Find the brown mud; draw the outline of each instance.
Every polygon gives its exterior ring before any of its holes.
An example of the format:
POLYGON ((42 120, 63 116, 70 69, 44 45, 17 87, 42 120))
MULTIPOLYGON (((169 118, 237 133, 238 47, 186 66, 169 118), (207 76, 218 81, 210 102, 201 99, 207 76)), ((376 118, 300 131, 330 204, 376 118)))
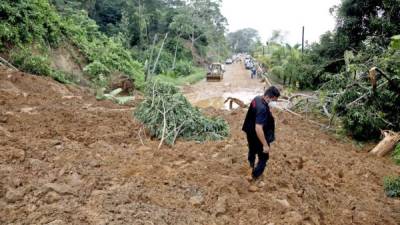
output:
MULTIPOLYGON (((389 158, 377 158, 366 153, 371 146, 361 149, 322 130, 316 126, 285 113, 275 111, 277 126, 277 140, 272 147, 271 157, 262 181, 258 188, 249 190, 251 185, 245 178, 248 173, 246 140, 240 128, 245 114, 244 110, 224 111, 211 108, 203 109, 207 114, 223 116, 230 124, 231 136, 224 141, 200 143, 180 141, 172 148, 165 146, 157 150, 158 141, 145 136, 140 125, 132 118, 132 106, 120 106, 107 101, 97 101, 89 91, 77 87, 62 85, 48 78, 33 76, 0 68, 0 224, 205 224, 276 224, 400 224, 400 200, 386 197, 383 190, 383 176, 400 173, 400 167, 395 166, 389 158)), ((257 80, 251 80, 237 64, 226 69, 236 69, 235 81, 226 86, 226 81, 212 84, 217 93, 234 92, 243 85, 251 91, 251 84, 260 85, 257 80)), ((200 82, 197 86, 183 88, 192 102, 205 100, 208 85, 200 82)), ((209 98, 222 97, 212 93, 209 98)))

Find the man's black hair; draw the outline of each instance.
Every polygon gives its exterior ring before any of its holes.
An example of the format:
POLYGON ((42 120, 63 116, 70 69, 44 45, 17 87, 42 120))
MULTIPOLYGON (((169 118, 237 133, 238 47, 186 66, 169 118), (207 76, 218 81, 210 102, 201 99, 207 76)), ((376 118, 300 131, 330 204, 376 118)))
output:
POLYGON ((266 91, 265 90, 264 96, 273 97, 279 97, 280 95, 280 91, 274 86, 269 87, 266 91))

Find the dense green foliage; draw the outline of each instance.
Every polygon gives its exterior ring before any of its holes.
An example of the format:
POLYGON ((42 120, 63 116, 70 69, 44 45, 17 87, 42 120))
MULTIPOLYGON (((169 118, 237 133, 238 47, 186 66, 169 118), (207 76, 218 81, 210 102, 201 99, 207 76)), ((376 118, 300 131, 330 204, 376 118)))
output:
POLYGON ((46 0, 34 0, 30 1, 16 0, 3 0, 0 5, 0 47, 4 48, 8 45, 13 45, 37 42, 44 44, 56 45, 62 40, 62 20, 58 14, 46 0))
POLYGON ((269 40, 267 45, 259 44, 253 47, 253 54, 269 69, 269 73, 280 80, 284 84, 294 88, 319 90, 321 94, 328 95, 335 100, 325 103, 330 112, 340 117, 344 128, 355 138, 359 140, 378 139, 382 129, 400 130, 400 62, 400 13, 398 0, 343 0, 339 6, 332 8, 332 12, 336 13, 337 23, 335 31, 327 33, 321 36, 319 43, 314 43, 306 46, 302 53, 299 45, 291 46, 282 43, 276 35, 269 40), (384 73, 378 72, 376 85, 371 85, 371 81, 368 77, 368 71, 375 66, 384 73))
POLYGON ((177 77, 190 75, 193 71, 194 63, 203 61, 195 57, 208 58, 216 54, 218 59, 227 54, 227 47, 224 35, 226 22, 220 11, 221 1, 217 0, 174 1, 154 0, 149 1, 107 0, 72 0, 68 1, 60 0, 48 0, 18 1, 4 0, 0 5, 0 52, 13 56, 9 60, 22 70, 39 75, 46 75, 61 78, 57 80, 69 79, 69 75, 51 68, 53 58, 49 57, 51 49, 60 48, 60 43, 67 43, 75 48, 84 58, 83 73, 96 84, 107 84, 106 80, 110 80, 112 76, 119 74, 126 75, 134 79, 136 87, 144 87, 145 74, 152 76, 169 73, 177 77))
POLYGON ((115 72, 120 72, 130 76, 135 79, 137 86, 142 86, 144 75, 142 67, 139 62, 135 61, 132 57, 131 53, 125 49, 120 40, 116 38, 108 37, 100 32, 95 22, 88 17, 85 11, 79 11, 68 8, 64 10, 64 16, 60 15, 46 0, 36 0, 32 1, 6 1, 1 4, 2 23, 0 29, 0 35, 2 50, 7 50, 6 46, 15 46, 11 57, 11 61, 23 70, 34 74, 58 77, 62 72, 51 69, 49 59, 47 55, 49 48, 57 48, 60 41, 69 42, 78 48, 88 61, 88 65, 83 70, 93 79, 97 79, 101 74, 106 77, 115 72), (31 53, 36 50, 35 54, 31 53))
POLYGON ((135 112, 135 117, 147 127, 152 135, 160 139, 164 136, 166 143, 171 145, 175 143, 176 138, 182 137, 187 140, 195 140, 199 141, 223 139, 229 135, 229 128, 227 124, 223 119, 215 118, 208 118, 201 113, 198 108, 193 107, 174 85, 158 81, 153 81, 146 84, 145 95, 145 100, 137 108, 135 112))
POLYGON ((400 176, 394 177, 394 176, 392 177, 385 177, 384 182, 384 188, 385 192, 388 197, 400 197, 400 176))

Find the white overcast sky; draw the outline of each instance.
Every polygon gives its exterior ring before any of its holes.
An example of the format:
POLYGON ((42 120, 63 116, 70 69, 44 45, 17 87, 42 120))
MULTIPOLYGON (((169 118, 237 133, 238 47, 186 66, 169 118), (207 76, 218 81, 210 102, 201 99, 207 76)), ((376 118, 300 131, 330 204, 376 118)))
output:
POLYGON ((318 41, 320 36, 329 30, 333 30, 335 26, 335 18, 329 13, 329 9, 335 5, 339 4, 341 0, 223 0, 222 7, 222 13, 228 20, 229 26, 228 26, 230 33, 239 29, 250 27, 258 30, 263 41, 266 41, 271 35, 273 30, 281 30, 287 32, 285 40, 291 44, 301 43, 301 32, 302 26, 305 26, 305 38, 309 43, 318 41))

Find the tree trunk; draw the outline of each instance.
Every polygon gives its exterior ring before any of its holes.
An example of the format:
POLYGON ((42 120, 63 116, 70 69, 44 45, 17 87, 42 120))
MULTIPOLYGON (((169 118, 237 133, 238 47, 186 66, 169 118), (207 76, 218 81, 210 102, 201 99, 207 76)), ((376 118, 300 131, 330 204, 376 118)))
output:
MULTIPOLYGON (((179 40, 177 42, 176 44, 174 56, 172 68, 173 71, 175 68, 176 64, 177 50, 179 42, 178 43, 179 40)), ((178 37, 178 39, 180 38, 180 34, 178 37)))
POLYGON ((384 138, 375 148, 370 151, 370 153, 378 156, 381 157, 385 156, 388 153, 392 150, 393 150, 396 145, 400 140, 400 133, 396 133, 392 131, 384 131, 384 138))
POLYGON ((157 41, 157 36, 158 38, 157 34, 155 34, 153 42, 150 56, 147 66, 147 72, 145 76, 145 81, 147 81, 147 80, 150 75, 151 70, 151 66, 153 55, 154 50, 156 41, 157 41))
POLYGON ((155 62, 153 67, 152 74, 154 74, 159 60, 160 56, 164 46, 166 40, 168 36, 168 33, 166 33, 166 34, 163 41, 158 54, 155 62))

